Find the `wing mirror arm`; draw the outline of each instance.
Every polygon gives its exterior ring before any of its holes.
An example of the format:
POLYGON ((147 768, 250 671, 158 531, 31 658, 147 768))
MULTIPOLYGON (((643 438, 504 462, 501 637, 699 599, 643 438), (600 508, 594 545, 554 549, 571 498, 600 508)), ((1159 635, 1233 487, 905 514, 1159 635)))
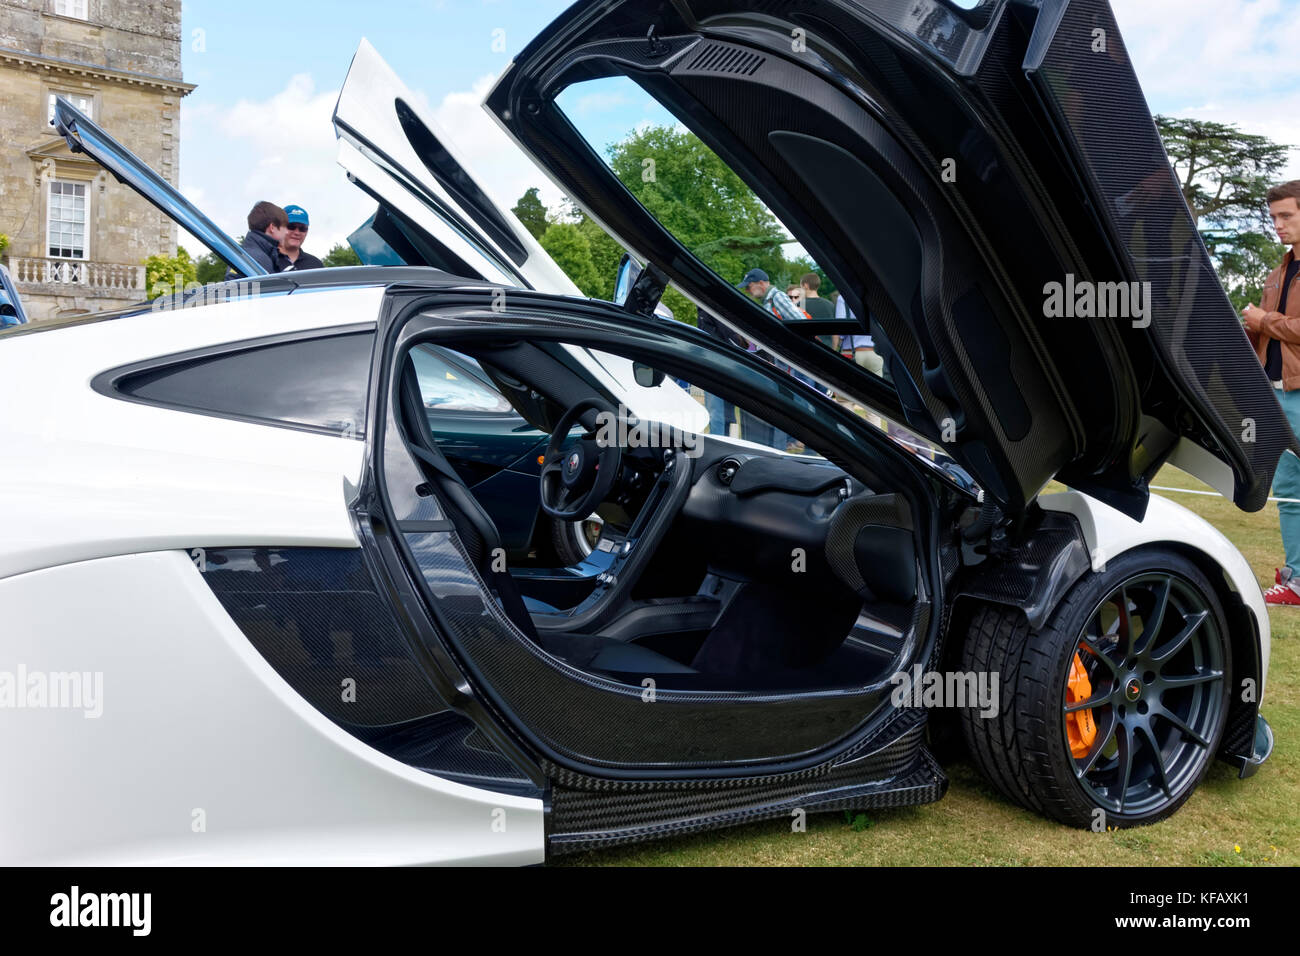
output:
POLYGON ((668 275, 652 263, 647 263, 635 280, 622 307, 634 314, 648 318, 654 316, 656 308, 668 284, 668 275))

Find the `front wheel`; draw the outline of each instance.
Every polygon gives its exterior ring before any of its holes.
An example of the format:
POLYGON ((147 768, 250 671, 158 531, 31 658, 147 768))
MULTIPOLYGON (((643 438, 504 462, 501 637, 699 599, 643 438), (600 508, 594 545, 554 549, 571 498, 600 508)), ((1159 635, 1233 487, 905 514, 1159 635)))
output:
POLYGON ((594 512, 588 518, 575 521, 566 521, 551 518, 551 542, 562 566, 570 567, 580 564, 589 557, 598 544, 603 532, 604 520, 594 512))
POLYGON ((1068 824, 1095 828, 1123 827, 1152 823, 1173 814, 1188 798, 1208 771, 1226 723, 1231 682, 1231 654, 1225 617, 1213 587, 1193 563, 1173 550, 1150 548, 1123 555, 1102 572, 1088 574, 1067 594, 1044 629, 1031 631, 1022 614, 1004 608, 984 607, 975 613, 963 650, 963 669, 999 675, 1001 701, 996 714, 983 718, 977 708, 963 712, 963 733, 980 771, 1010 799, 1068 824))

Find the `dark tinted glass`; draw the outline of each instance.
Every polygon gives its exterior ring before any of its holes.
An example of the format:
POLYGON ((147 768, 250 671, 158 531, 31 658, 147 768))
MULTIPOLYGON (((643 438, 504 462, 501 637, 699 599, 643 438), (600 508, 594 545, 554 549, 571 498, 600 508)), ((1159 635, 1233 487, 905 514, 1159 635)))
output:
POLYGON ((189 360, 129 376, 120 382, 117 390, 140 400, 211 413, 328 429, 348 436, 363 437, 373 332, 365 332, 298 340, 189 360))

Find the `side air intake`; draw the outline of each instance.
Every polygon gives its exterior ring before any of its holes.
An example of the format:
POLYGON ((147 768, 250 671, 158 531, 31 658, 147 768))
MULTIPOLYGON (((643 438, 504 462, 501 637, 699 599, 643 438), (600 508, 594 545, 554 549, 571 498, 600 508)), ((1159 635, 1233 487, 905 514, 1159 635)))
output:
POLYGON ((706 43, 686 67, 688 71, 707 72, 751 76, 762 66, 766 58, 762 55, 722 43, 706 43))

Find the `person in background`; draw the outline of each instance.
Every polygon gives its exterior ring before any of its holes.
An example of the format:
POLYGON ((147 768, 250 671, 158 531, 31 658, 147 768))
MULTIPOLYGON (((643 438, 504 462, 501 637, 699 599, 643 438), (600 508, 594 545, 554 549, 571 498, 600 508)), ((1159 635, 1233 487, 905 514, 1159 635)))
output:
MULTIPOLYGON (((876 351, 873 338, 870 334, 856 334, 842 337, 839 347, 844 354, 850 356, 857 365, 878 376, 883 376, 884 368, 883 358, 876 351)), ((835 307, 835 318, 853 320, 857 318, 848 304, 845 296, 841 294, 838 298, 835 307)))
POLYGON ((304 251, 302 247, 309 229, 309 217, 304 209, 297 205, 288 205, 284 210, 287 221, 286 229, 279 243, 279 251, 289 264, 288 268, 297 271, 322 268, 323 264, 320 259, 304 251))
MULTIPOLYGON (((808 315, 785 293, 771 285, 768 275, 764 270, 756 268, 748 271, 737 286, 775 315, 781 322, 802 321, 808 319, 808 315)), ((786 451, 797 451, 802 449, 802 445, 780 430, 773 427, 772 447, 786 451)), ((812 388, 820 390, 813 380, 778 361, 776 366, 812 388)))
MULTIPOLYGON (((1273 225, 1281 242, 1290 247, 1279 266, 1272 272, 1264 284, 1260 306, 1248 305, 1243 311, 1245 328, 1293 432, 1300 436, 1300 281, 1300 183, 1300 179, 1274 187, 1266 193, 1273 225)), ((1278 498, 1280 529, 1285 555, 1284 566, 1275 570, 1275 585, 1264 593, 1268 605, 1300 606, 1300 501, 1300 459, 1288 451, 1282 453, 1273 482, 1274 495, 1278 498)))
MULTIPOLYGON (((705 406, 709 416, 711 435, 729 436, 729 425, 735 421, 735 407, 720 397, 705 390, 705 406)), ((721 323, 712 315, 700 309, 697 315, 697 328, 714 339, 744 350, 748 350, 748 342, 721 323)))
POLYGON ((798 308, 789 296, 771 285, 768 275, 765 271, 756 268, 748 271, 737 287, 744 291, 783 321, 797 321, 809 318, 802 309, 798 308))
MULTIPOLYGON (((251 258, 269 273, 277 273, 292 264, 279 252, 279 244, 283 237, 288 223, 285 211, 280 207, 268 201, 260 201, 252 208, 247 218, 248 230, 241 245, 251 258)), ((227 273, 226 279, 240 278, 239 274, 232 270, 227 273)))
MULTIPOLYGON (((821 278, 817 273, 809 272, 802 276, 800 280, 801 300, 796 300, 811 320, 835 320, 835 305, 829 300, 820 297, 821 278)), ((837 348, 835 336, 824 335, 816 338, 825 346, 833 350, 837 348)))
POLYGON ((835 306, 828 300, 820 297, 819 293, 821 279, 818 274, 810 272, 801 277, 800 284, 803 299, 802 308, 812 320, 830 320, 835 318, 835 306))

